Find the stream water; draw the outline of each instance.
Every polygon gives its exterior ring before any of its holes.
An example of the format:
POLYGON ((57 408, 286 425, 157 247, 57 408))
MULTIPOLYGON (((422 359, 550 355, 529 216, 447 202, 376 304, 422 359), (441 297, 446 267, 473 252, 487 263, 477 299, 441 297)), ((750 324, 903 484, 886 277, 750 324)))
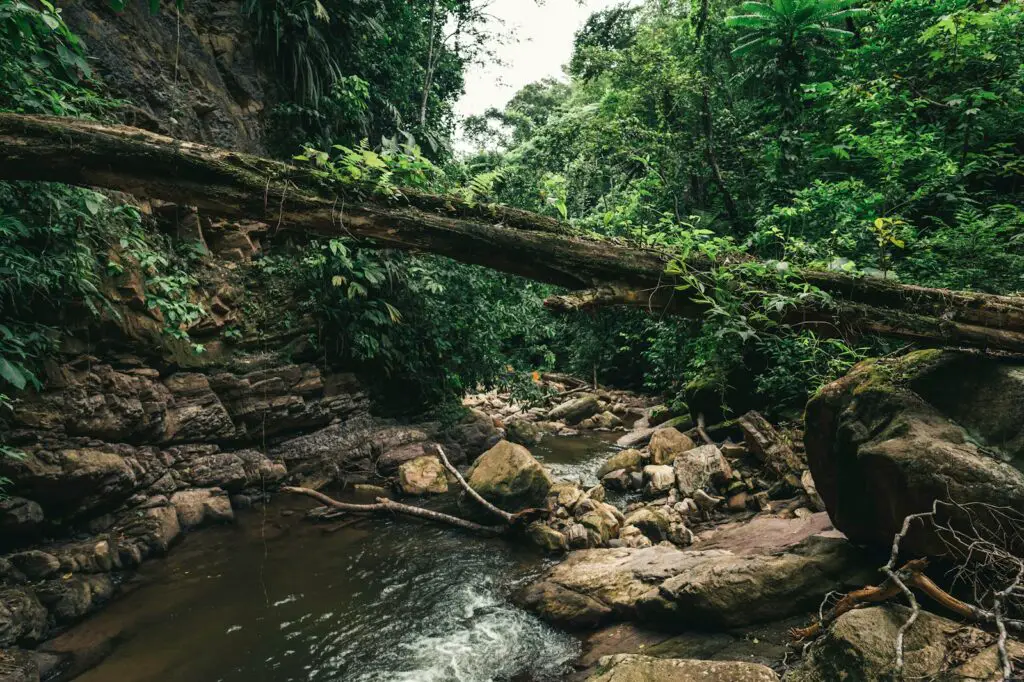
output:
MULTIPOLYGON (((329 533, 301 518, 307 501, 280 497, 266 508, 239 513, 237 524, 204 530, 189 536, 164 560, 148 564, 140 571, 140 586, 70 634, 88 639, 90 633, 115 639, 116 645, 100 664, 75 679, 79 682, 288 682, 357 682, 540 681, 560 679, 579 654, 580 645, 573 637, 552 628, 510 603, 510 592, 545 569, 548 561, 531 549, 407 520, 367 520, 329 533)), ((589 481, 612 446, 595 436, 549 440, 533 451, 561 477, 589 481)))

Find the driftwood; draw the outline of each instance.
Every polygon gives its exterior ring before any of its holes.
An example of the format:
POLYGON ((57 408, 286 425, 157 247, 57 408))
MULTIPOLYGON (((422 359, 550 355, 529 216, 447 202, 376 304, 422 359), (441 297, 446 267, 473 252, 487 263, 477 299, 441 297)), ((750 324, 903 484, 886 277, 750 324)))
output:
POLYGON ((355 504, 341 502, 315 490, 301 487, 285 487, 281 490, 286 493, 308 496, 329 507, 347 512, 362 513, 391 514, 402 514, 450 525, 474 532, 486 535, 500 535, 506 532, 510 526, 487 526, 446 514, 414 506, 396 502, 383 497, 377 498, 376 504, 355 504))
MULTIPOLYGON (((282 492, 301 495, 317 500, 327 507, 343 512, 378 514, 402 514, 454 526, 484 535, 501 535, 513 530, 518 530, 535 518, 541 510, 527 510, 513 514, 499 508, 488 501, 472 488, 457 469, 451 463, 440 445, 434 444, 431 453, 437 456, 447 471, 452 475, 463 490, 484 509, 501 519, 505 524, 497 526, 487 526, 459 517, 398 502, 382 497, 378 497, 375 504, 361 504, 341 502, 313 489, 300 487, 283 487, 282 492)), ((343 523, 333 528, 345 527, 343 523)))
MULTIPOLYGON (((367 246, 420 250, 581 291, 547 301, 552 310, 581 310, 606 305, 632 305, 692 316, 704 311, 683 292, 676 291, 665 270, 672 254, 587 238, 555 220, 515 209, 485 205, 470 205, 455 198, 404 190, 398 199, 367 198, 350 188, 315 177, 307 170, 273 160, 182 141, 133 128, 69 119, 0 114, 0 179, 51 181, 105 188, 196 207, 215 216, 263 221, 280 231, 297 235, 350 236, 367 246)), ((1024 298, 932 289, 832 272, 803 271, 798 278, 832 296, 832 303, 811 300, 779 313, 779 321, 836 335, 879 334, 931 345, 955 345, 1024 353, 1024 298)), ((691 272, 708 271, 714 264, 695 257, 685 263, 691 272)))
MULTIPOLYGON (((897 572, 899 581, 922 592, 938 604, 956 615, 973 622, 992 624, 996 622, 995 613, 964 602, 949 594, 923 573, 929 563, 924 559, 917 559, 908 562, 897 572)), ((849 611, 873 603, 883 603, 901 595, 902 591, 896 580, 889 578, 879 586, 868 586, 847 594, 840 598, 832 608, 822 614, 818 621, 804 628, 795 628, 790 631, 791 636, 798 641, 813 639, 823 633, 824 628, 849 611)), ((1005 620, 1006 629, 1024 634, 1024 621, 1016 620, 1005 620)))

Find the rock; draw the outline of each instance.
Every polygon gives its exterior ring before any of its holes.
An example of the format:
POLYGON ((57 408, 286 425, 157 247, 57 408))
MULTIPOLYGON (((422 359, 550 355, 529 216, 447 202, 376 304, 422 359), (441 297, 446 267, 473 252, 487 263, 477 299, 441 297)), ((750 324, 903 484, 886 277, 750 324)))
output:
POLYGON ((662 507, 644 507, 633 512, 625 517, 624 524, 638 528, 653 544, 667 540, 670 527, 675 519, 662 507))
POLYGON ((827 510, 823 500, 818 492, 812 476, 810 470, 805 470, 801 477, 801 484, 812 504, 815 512, 822 512, 827 510))
MULTIPOLYGON (((983 503, 1024 513, 1024 372, 1024 363, 945 351, 917 351, 901 358, 861 362, 845 377, 820 390, 807 405, 805 442, 808 462, 816 487, 836 526, 855 542, 887 548, 909 514, 931 511, 934 500, 950 500, 960 504, 983 503)), ((916 524, 900 546, 910 556, 938 555, 946 552, 943 544, 926 524, 916 524)), ((967 522, 955 513, 952 525, 965 529, 967 522)))
POLYGON ((181 525, 179 521, 179 512, 175 506, 168 505, 161 507, 157 507, 146 510, 146 515, 153 523, 153 529, 150 542, 151 546, 159 553, 166 553, 174 542, 178 539, 181 533, 181 525))
POLYGON ((502 437, 501 433, 487 414, 477 409, 470 409, 460 422, 446 433, 447 439, 456 445, 465 454, 466 460, 470 462, 474 461, 479 454, 494 446, 502 437))
POLYGON ((703 512, 707 513, 718 507, 724 500, 722 497, 712 496, 701 490, 696 490, 693 495, 693 500, 698 509, 703 512))
POLYGON ((595 674, 588 678, 588 682, 776 682, 780 679, 773 670, 765 666, 753 663, 728 661, 715 661, 659 658, 630 654, 618 654, 601 658, 599 670, 595 674))
POLYGON ((228 522, 235 520, 229 499, 223 491, 216 489, 209 490, 203 489, 195 489, 177 492, 171 498, 171 503, 176 511, 178 520, 181 528, 187 530, 209 523, 228 522))
POLYGON ((546 551, 551 552, 561 552, 568 549, 568 543, 565 535, 541 522, 538 521, 531 524, 527 529, 527 535, 532 542, 546 551))
POLYGON ((703 627, 736 627, 753 623, 777 620, 816 608, 825 593, 848 586, 863 586, 872 574, 865 570, 858 551, 844 539, 817 535, 776 554, 737 555, 725 550, 681 550, 667 543, 641 549, 592 549, 570 553, 567 559, 520 593, 522 601, 544 618, 558 625, 565 607, 551 600, 570 594, 573 600, 572 617, 576 622, 602 623, 615 618, 675 629, 688 622, 703 627))
POLYGON ((399 467, 398 484, 404 494, 413 495, 442 494, 448 492, 448 483, 444 466, 436 456, 423 456, 404 463, 399 467))
POLYGON ((136 473, 126 459, 110 449, 94 447, 60 449, 55 451, 40 451, 20 460, 0 459, 0 474, 17 481, 19 491, 24 491, 28 498, 45 501, 45 510, 70 517, 86 516, 99 507, 111 508, 126 500, 135 490, 138 483, 136 473))
POLYGON ((573 425, 597 413, 601 409, 597 396, 590 394, 583 394, 582 396, 569 400, 553 408, 547 415, 547 419, 551 421, 563 421, 567 424, 573 425))
POLYGON ((606 491, 603 485, 599 484, 594 486, 586 491, 585 496, 587 499, 596 500, 594 501, 604 502, 606 498, 606 491))
POLYGON ((506 436, 509 441, 525 446, 531 446, 540 443, 546 432, 536 423, 523 419, 518 419, 510 422, 506 425, 506 436))
POLYGON ((470 486, 491 503, 507 511, 514 512, 527 508, 542 507, 553 483, 546 469, 522 446, 505 441, 501 441, 477 459, 466 480, 470 486))
POLYGON ((37 535, 40 530, 44 520, 44 513, 42 508, 37 502, 19 497, 9 497, 0 500, 0 536, 5 540, 24 540, 31 539, 37 535))
POLYGON ((646 457, 641 451, 634 449, 627 449, 618 452, 602 464, 597 473, 598 478, 602 478, 607 474, 613 471, 620 470, 627 472, 637 471, 641 470, 646 463, 646 457))
POLYGON ((610 490, 618 492, 625 492, 629 490, 631 485, 631 475, 624 469, 619 469, 605 474, 601 479, 602 485, 610 490))
MULTIPOLYGON (((903 606, 887 605, 853 610, 840 617, 821 638, 811 645, 802 661, 785 676, 786 682, 830 682, 843 679, 871 682, 888 682, 892 677, 897 632, 911 612, 903 606)), ((905 634, 903 679, 953 680, 1001 680, 995 635, 922 611, 917 621, 905 634)), ((1007 650, 1012 659, 1024 656, 1024 644, 1010 639, 1007 650)))
POLYGON ((554 504, 571 510, 575 507, 577 503, 585 497, 585 493, 575 484, 563 482, 552 484, 548 495, 553 499, 554 504))
POLYGON ((629 488, 633 490, 641 490, 644 484, 644 480, 642 472, 635 471, 629 473, 629 488))
POLYGON ((675 484, 676 479, 674 470, 671 466, 665 465, 649 465, 644 467, 643 474, 646 484, 644 490, 645 495, 649 497, 654 497, 668 492, 675 484))
POLYGON ((68 579, 50 580, 36 587, 36 594, 51 616, 58 625, 67 625, 78 621, 104 604, 113 596, 115 589, 111 576, 106 574, 96 575, 75 575, 68 579))
POLYGON ((0 648, 18 644, 30 645, 42 641, 47 631, 47 612, 32 590, 21 588, 0 589, 0 648))
POLYGON ((732 495, 727 499, 726 504, 729 510, 735 512, 741 512, 746 510, 749 496, 747 492, 742 491, 732 495))
POLYGON ((50 578, 59 572, 61 567, 59 559, 53 555, 39 550, 29 550, 10 555, 6 558, 28 579, 34 581, 50 578))
POLYGON ((623 421, 611 411, 604 411, 592 417, 593 423, 592 428, 614 429, 623 426, 623 421))
POLYGON ((40 682, 40 671, 36 659, 36 655, 31 652, 20 649, 0 649, 0 680, 7 682, 40 682))
POLYGON ((426 452, 424 441, 406 444, 389 450, 380 456, 377 460, 377 470, 386 476, 398 470, 402 464, 424 456, 426 452))
POLYGON ((584 549, 588 547, 589 543, 589 536, 586 527, 578 523, 574 523, 568 527, 565 534, 567 544, 570 549, 584 549))
POLYGON ((595 507, 593 511, 586 512, 579 517, 579 523, 583 525, 591 535, 590 546, 606 546, 609 540, 618 537, 622 520, 621 515, 613 506, 600 502, 595 502, 595 507))
POLYGON ((688 451, 684 455, 675 459, 674 464, 676 483, 681 494, 685 497, 693 497, 698 490, 703 490, 711 484, 718 485, 726 482, 733 476, 731 467, 718 448, 714 445, 705 445, 688 451))
POLYGON ((680 455, 693 449, 696 445, 690 438, 673 427, 658 429, 651 437, 649 448, 651 455, 651 463, 658 465, 670 464, 680 455))
POLYGON ((632 548, 640 548, 649 547, 653 544, 651 540, 638 526, 626 525, 620 531, 618 540, 620 546, 632 548))

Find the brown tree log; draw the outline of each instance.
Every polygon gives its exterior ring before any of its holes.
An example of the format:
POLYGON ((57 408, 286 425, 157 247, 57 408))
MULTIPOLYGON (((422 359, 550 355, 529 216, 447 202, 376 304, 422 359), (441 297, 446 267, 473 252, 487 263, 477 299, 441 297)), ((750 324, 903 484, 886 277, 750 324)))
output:
MULTIPOLYGON (((520 210, 488 205, 470 205, 455 198, 405 191, 396 199, 366 198, 351 188, 332 184, 290 164, 174 139, 132 128, 69 119, 0 114, 0 179, 52 181, 117 190, 143 197, 196 206, 211 215, 265 221, 277 230, 310 235, 355 237, 367 246, 420 250, 574 289, 601 287, 599 296, 592 291, 553 298, 547 303, 552 310, 577 310, 623 304, 693 316, 703 311, 664 273, 670 254, 577 236, 559 221, 520 210)), ((933 289, 831 272, 801 272, 800 278, 834 297, 834 305, 814 303, 784 311, 779 321, 838 335, 879 334, 932 345, 949 345, 1024 352, 1024 298, 933 289)), ((706 270, 711 264, 695 260, 687 263, 691 270, 706 270)))

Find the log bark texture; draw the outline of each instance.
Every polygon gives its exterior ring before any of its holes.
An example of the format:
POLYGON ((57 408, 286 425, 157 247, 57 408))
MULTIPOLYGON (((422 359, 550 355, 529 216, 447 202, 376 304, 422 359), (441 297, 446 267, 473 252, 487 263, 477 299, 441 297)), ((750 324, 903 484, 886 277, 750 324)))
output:
MULTIPOLYGON (((351 188, 334 185, 290 164, 171 138, 132 128, 69 119, 0 114, 0 179, 50 181, 119 190, 141 197, 195 206, 214 216, 264 221, 276 231, 335 237, 351 236, 369 246, 426 251, 540 281, 587 291, 549 299, 549 308, 558 311, 585 310, 601 306, 623 304, 693 316, 702 312, 664 273, 670 254, 581 237, 556 220, 519 210, 488 205, 469 205, 455 198, 405 191, 397 200, 362 197, 351 188)), ((784 312, 781 321, 836 335, 879 334, 927 344, 1024 352, 1024 298, 924 288, 830 272, 801 272, 802 279, 834 297, 834 305, 811 304, 784 312)), ((687 265, 698 270, 710 265, 695 260, 687 265)))

